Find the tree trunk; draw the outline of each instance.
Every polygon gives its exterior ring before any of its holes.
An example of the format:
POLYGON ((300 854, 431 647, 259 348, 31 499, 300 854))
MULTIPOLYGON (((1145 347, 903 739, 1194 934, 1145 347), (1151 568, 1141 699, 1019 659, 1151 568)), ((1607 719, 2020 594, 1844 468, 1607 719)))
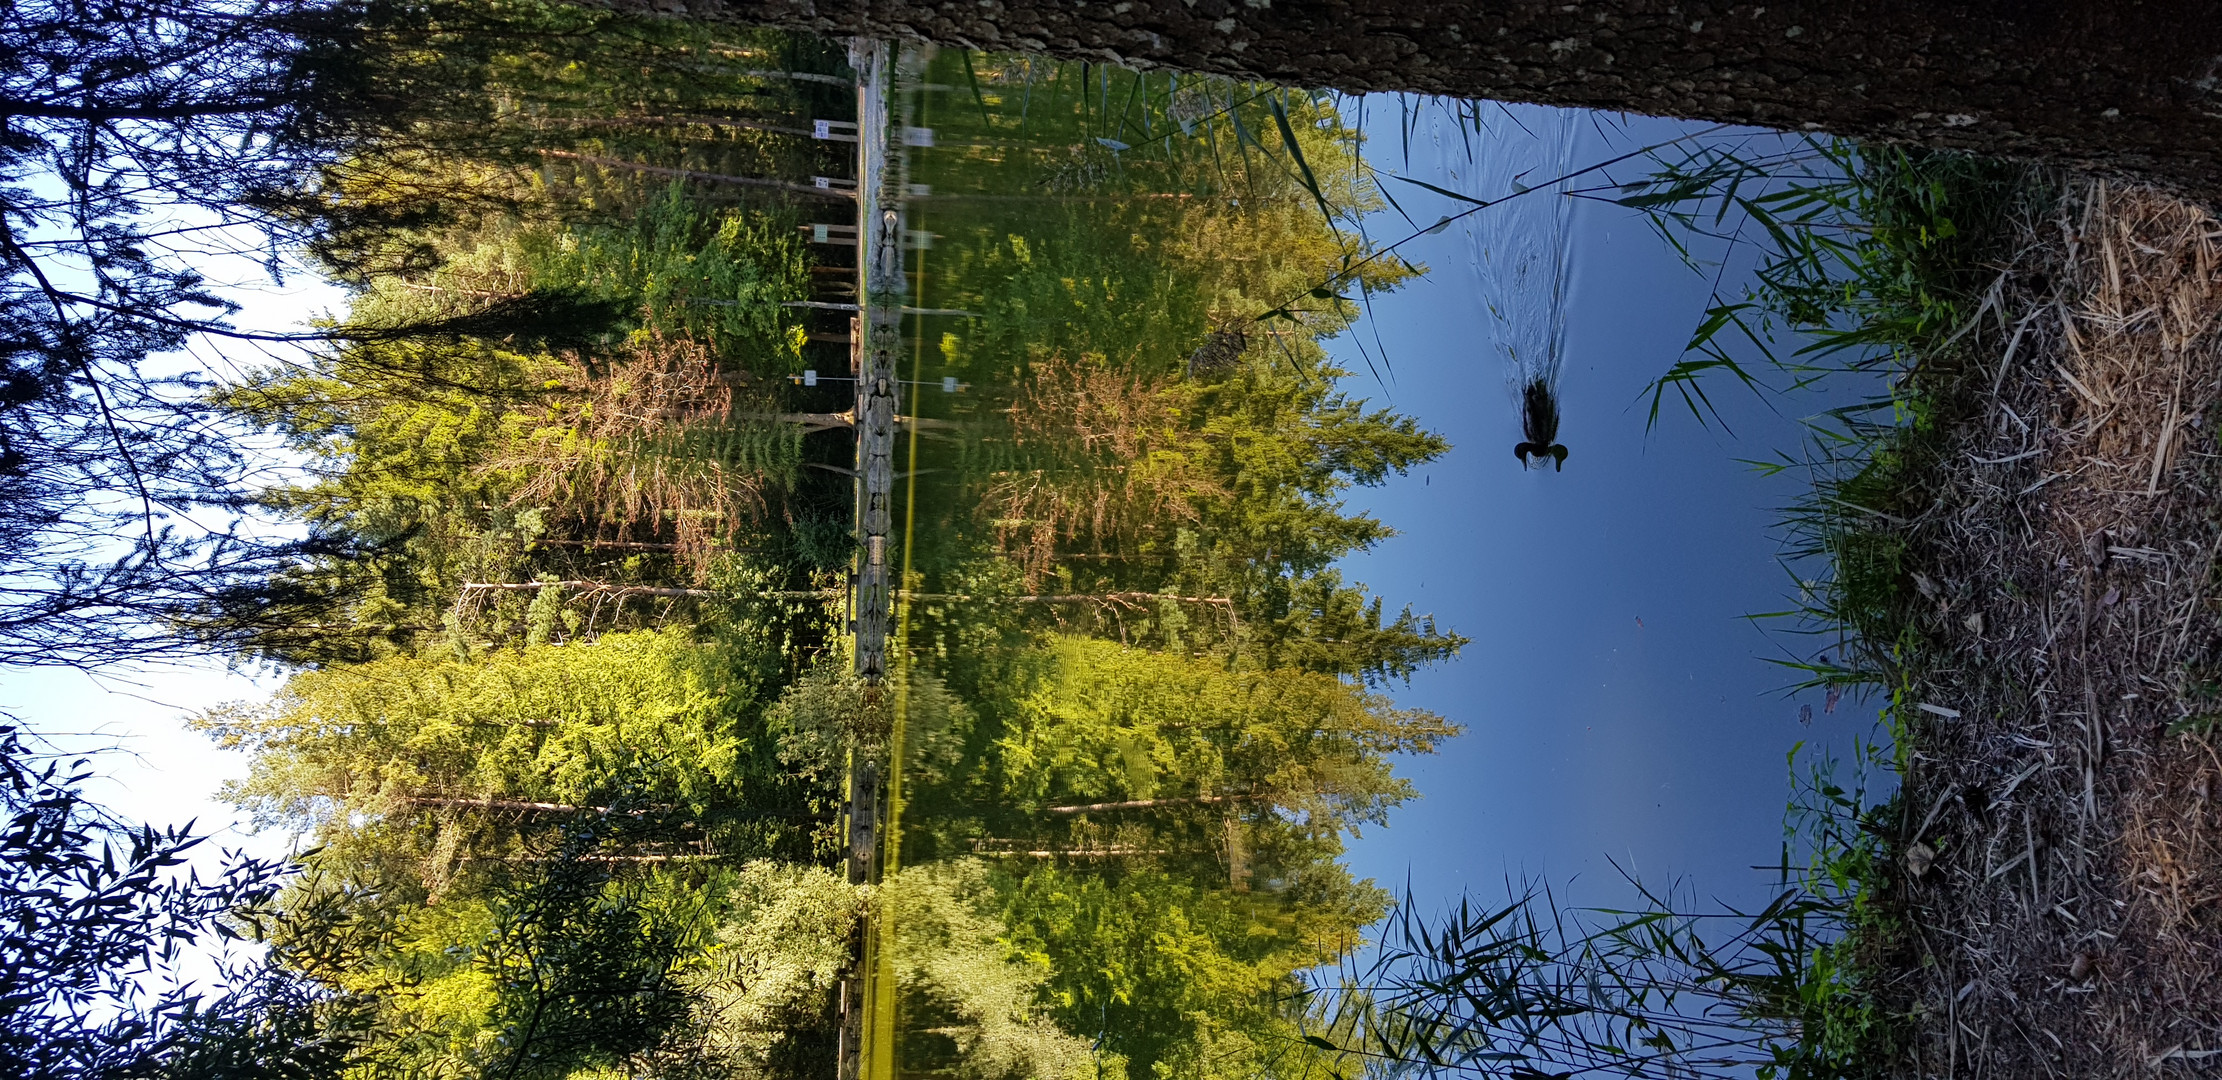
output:
POLYGON ((1049 814, 1080 814, 1135 809, 1155 809, 1176 806, 1209 805, 1268 799, 1269 795, 1261 793, 1224 796, 1197 796, 1134 800, 1073 805, 1053 805, 1042 808, 1049 814))
POLYGON ((726 590, 646 586, 585 580, 559 580, 553 581, 512 583, 502 582, 469 582, 458 585, 461 592, 510 591, 537 591, 551 586, 567 590, 620 597, 641 596, 716 599, 742 597, 791 600, 838 599, 844 594, 839 590, 774 590, 737 592, 726 590))
POLYGON ((1233 600, 1226 597, 1195 597, 1173 594, 1136 591, 1112 592, 1092 594, 982 595, 904 591, 902 595, 907 599, 926 601, 959 602, 1073 604, 1097 603, 1121 605, 1131 607, 1144 602, 1164 601, 1215 606, 1232 609, 1233 600))
POLYGON ((544 157, 582 162, 622 170, 726 184, 766 187, 804 196, 847 202, 853 200, 853 194, 843 189, 819 188, 813 185, 783 180, 740 176, 687 169, 662 167, 603 156, 547 149, 538 151, 544 157))
POLYGON ((522 812, 573 813, 584 811, 607 814, 609 807, 585 807, 566 804, 460 796, 411 796, 404 799, 410 806, 424 807, 499 810, 522 812))
POLYGON ((2144 178, 2214 206, 2222 197, 2222 9, 2211 0, 1804 0, 1760 5, 1709 0, 1490 0, 1101 0, 609 0, 624 8, 766 24, 830 35, 869 34, 1145 67, 1167 67, 1353 91, 1394 90, 1576 106, 1804 130, 2009 157, 2144 178))

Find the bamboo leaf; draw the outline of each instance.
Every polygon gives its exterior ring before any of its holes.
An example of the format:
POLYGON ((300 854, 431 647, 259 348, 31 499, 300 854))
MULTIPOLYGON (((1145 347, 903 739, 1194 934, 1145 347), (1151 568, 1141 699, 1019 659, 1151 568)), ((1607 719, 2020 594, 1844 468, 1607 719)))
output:
POLYGON ((1266 100, 1287 150, 1298 168, 1300 181, 1311 194, 1330 228, 1334 228, 1335 216, 1305 156, 1291 124, 1282 97, 1268 96, 1266 100))
POLYGON ((1480 207, 1491 205, 1492 200, 1478 198, 1448 189, 1415 178, 1393 174, 1388 174, 1392 178, 1421 187, 1445 196, 1480 207))

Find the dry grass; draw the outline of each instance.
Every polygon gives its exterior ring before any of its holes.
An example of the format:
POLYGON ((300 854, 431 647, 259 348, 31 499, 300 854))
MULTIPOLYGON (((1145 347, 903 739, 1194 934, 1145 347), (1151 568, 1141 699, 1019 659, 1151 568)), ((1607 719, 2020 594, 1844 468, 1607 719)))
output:
POLYGON ((2210 736, 2168 734, 2169 725, 2201 712, 2199 678, 2222 661, 2222 612, 2212 598, 2222 534, 2222 467, 2214 438, 2222 387, 2222 223, 2198 209, 2153 193, 2077 186, 2047 215, 2025 223, 2016 256, 1988 297, 1980 331, 1993 366, 1964 379, 1971 401, 1932 480, 1933 502, 1912 528, 1911 566, 1923 571, 1921 636, 1942 646, 1922 661, 1905 710, 1918 727, 1906 780, 1903 893, 1909 941, 1921 966, 1911 980, 1914 1073, 1929 1077, 2085 1077, 2222 1074, 2222 761, 2210 736), (1933 849, 1934 865, 1910 872, 1933 849))

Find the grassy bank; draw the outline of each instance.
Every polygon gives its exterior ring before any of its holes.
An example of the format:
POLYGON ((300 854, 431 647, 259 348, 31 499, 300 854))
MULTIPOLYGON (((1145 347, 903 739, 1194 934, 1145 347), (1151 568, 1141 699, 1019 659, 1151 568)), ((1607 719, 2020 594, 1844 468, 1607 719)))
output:
MULTIPOLYGON (((1836 693, 1878 692, 1886 747, 1865 760, 1893 775, 1894 794, 1871 805, 1854 784, 1809 783, 1793 814, 1806 893, 1824 900, 1835 933, 1809 954, 1794 1025, 1820 1076, 2140 1075, 2204 1061, 2222 1042, 2222 943, 2215 799, 2222 768, 2210 735, 2212 658, 2222 654, 2215 569, 2222 546, 2222 471, 2210 421, 2222 396, 2222 277, 2213 216, 2158 192, 1948 159, 1898 158, 1861 176, 1871 224, 1828 307, 1798 308, 1826 290, 1782 288, 1755 308, 1781 320, 1831 319, 1809 347, 1776 362, 1789 373, 1831 354, 1887 372, 1889 393, 1817 425, 1808 460, 1812 490, 1787 516, 1803 581, 1794 623, 1817 637, 1801 676, 1836 693)), ((1818 279, 1805 252, 1786 244, 1795 287, 1818 279)))
POLYGON ((1805 925, 1781 928, 1764 948, 1784 951, 1774 982, 1753 989, 1762 1016, 1795 1034, 1781 1076, 1896 1076, 1905 1062, 1914 1018, 1908 980, 1918 969, 1901 890, 1911 842, 1903 778, 1921 743, 1921 686, 1931 659, 1954 650, 1947 628, 1924 616, 1937 588, 1925 567, 1915 524, 1943 509, 1938 481, 1954 451, 1953 431, 1977 413, 1989 366, 1980 357, 1999 343, 1981 330, 1993 312, 2015 221, 2042 198, 2043 180, 2018 167, 1962 157, 1884 149, 1860 152, 1831 147, 1819 160, 1844 166, 1841 180, 1795 183, 1747 204, 1753 225, 1774 245, 1754 291, 1725 324, 1746 332, 1776 371, 1800 383, 1879 373, 1884 392, 1815 417, 1803 458, 1782 457, 1765 468, 1804 471, 1811 486, 1783 515, 1796 603, 1781 620, 1811 644, 1792 666, 1804 687, 1825 689, 1831 713, 1841 699, 1880 703, 1878 731, 1856 740, 1849 759, 1791 760, 1794 792, 1786 817, 1785 877, 1812 906, 1805 925))

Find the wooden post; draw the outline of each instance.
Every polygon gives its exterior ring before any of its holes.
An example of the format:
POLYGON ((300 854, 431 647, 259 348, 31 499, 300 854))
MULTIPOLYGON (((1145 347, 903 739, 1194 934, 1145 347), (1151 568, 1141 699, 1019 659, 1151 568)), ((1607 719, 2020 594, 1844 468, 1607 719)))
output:
MULTIPOLYGON (((890 43, 859 38, 850 41, 849 60, 858 77, 857 176, 858 314, 852 324, 852 371, 858 396, 854 405, 857 551, 850 607, 855 666, 868 702, 875 704, 884 690, 893 588, 889 558, 898 383, 896 373, 904 292, 900 189, 889 190, 897 171, 890 167, 888 100, 891 84, 892 50, 890 43)), ((876 917, 867 911, 854 944, 850 967, 841 980, 837 1080, 859 1080, 889 1051, 869 1035, 880 1026, 874 981, 876 917)), ((859 755, 850 766, 847 817, 848 878, 855 885, 878 880, 882 777, 876 763, 859 755)))
POLYGON ((889 556, 898 384, 895 365, 901 345, 900 320, 907 285, 903 267, 901 199, 890 157, 888 112, 892 54, 889 43, 858 40, 851 46, 851 62, 859 74, 858 214, 860 325, 854 350, 856 378, 858 560, 856 574, 855 671, 869 686, 884 678, 893 597, 889 556))
MULTIPOLYGON (((899 58, 890 42, 859 39, 850 41, 850 62, 858 77, 856 236, 859 278, 856 305, 797 300, 797 306, 855 310, 851 334, 856 403, 848 416, 856 435, 856 559, 850 600, 855 673, 862 683, 866 707, 896 706, 887 699, 888 653, 896 591, 892 507, 896 431, 941 423, 901 415, 897 363, 904 344, 901 321, 908 314, 971 314, 907 307, 906 247, 924 247, 932 239, 905 229, 904 203, 912 194, 901 146, 931 146, 931 132, 889 122, 899 62, 905 88, 914 88, 926 54, 912 52, 899 58)), ((894 973, 879 942, 885 906, 866 913, 852 965, 840 986, 839 1080, 893 1080, 894 973)), ((899 810, 898 766, 859 757, 851 763, 846 824, 849 878, 855 884, 877 883, 894 860, 899 810)), ((891 756, 900 761, 899 720, 891 756)))

